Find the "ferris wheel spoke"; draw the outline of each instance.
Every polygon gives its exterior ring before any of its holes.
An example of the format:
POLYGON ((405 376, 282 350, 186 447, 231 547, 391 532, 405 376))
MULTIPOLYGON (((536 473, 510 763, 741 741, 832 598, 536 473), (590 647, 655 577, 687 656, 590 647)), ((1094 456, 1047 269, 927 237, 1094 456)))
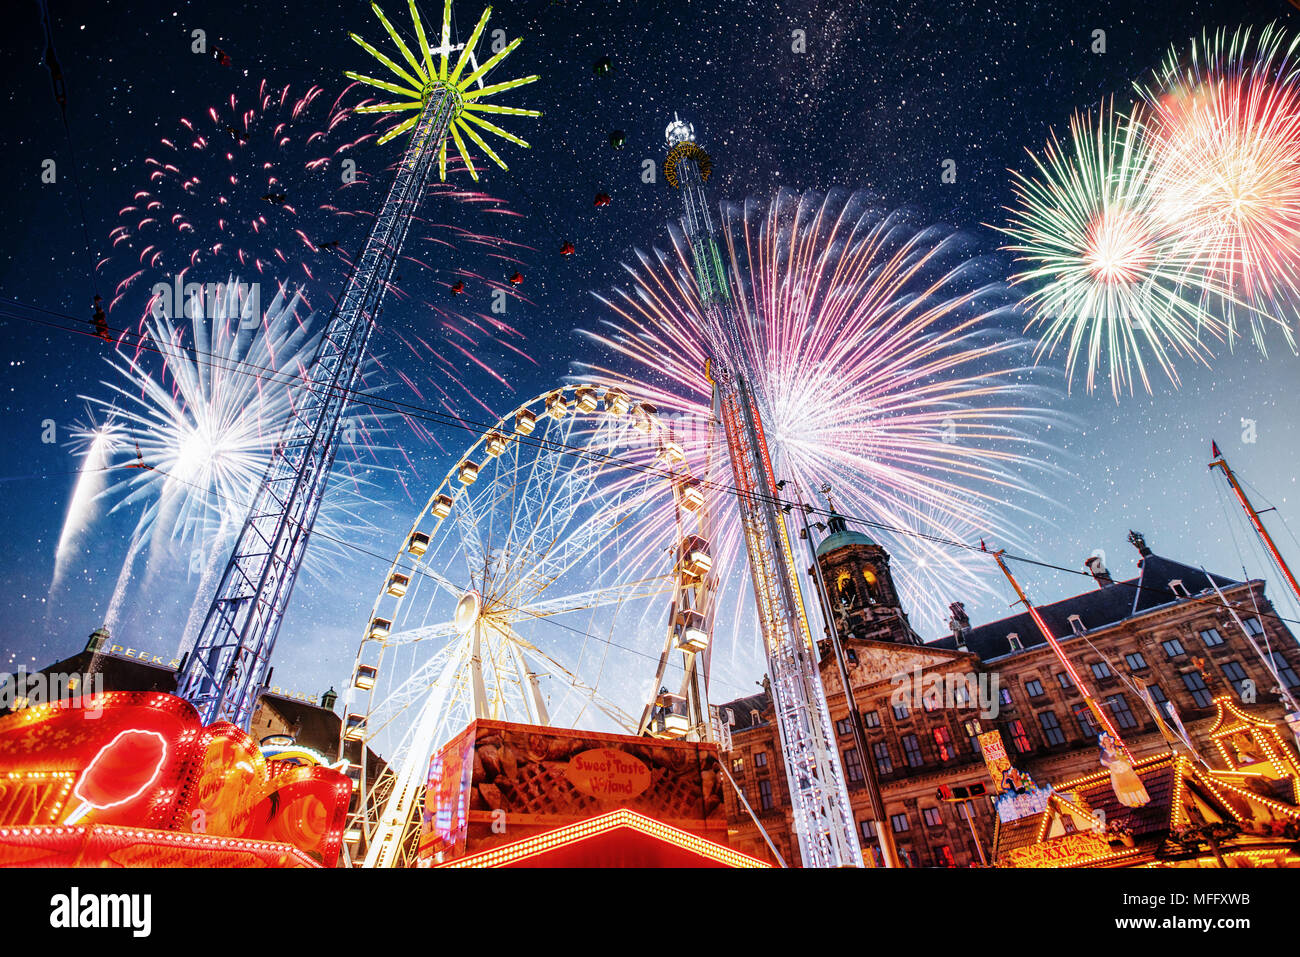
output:
POLYGON ((504 610, 502 613, 511 623, 529 619, 548 618, 577 611, 593 610, 661 595, 671 594, 675 583, 671 577, 666 576, 590 590, 504 610))
POLYGON ((513 601, 523 600, 525 596, 538 594, 555 581, 579 558, 591 558, 590 551, 597 540, 609 534, 601 529, 605 523, 603 511, 598 505, 597 514, 571 529, 573 518, 583 504, 591 506, 594 477, 599 470, 598 462, 592 457, 580 457, 561 479, 549 483, 549 494, 535 504, 528 512, 536 516, 525 544, 528 553, 537 557, 529 568, 521 568, 505 585, 513 601))
MULTIPOLYGON (((460 653, 456 643, 441 649, 403 682, 389 693, 377 708, 373 709, 367 717, 367 745, 379 742, 388 730, 400 720, 405 719, 411 706, 423 702, 449 680, 449 667, 460 667, 460 653)), ((390 764, 395 763, 407 746, 406 739, 416 726, 416 722, 406 724, 406 732, 401 741, 397 742, 389 755, 390 764)))
POLYGON ((546 434, 547 446, 544 461, 542 455, 535 462, 524 488, 524 514, 531 520, 520 526, 520 531, 527 534, 522 540, 525 552, 545 556, 563 528, 574 515, 571 489, 588 486, 591 460, 588 456, 572 456, 562 450, 570 447, 573 421, 569 419, 555 427, 556 435, 546 434))
POLYGON ((541 663, 544 669, 548 666, 561 674, 570 688, 588 700, 596 707, 624 728, 627 734, 635 734, 638 722, 612 702, 597 692, 561 663, 512 631, 514 641, 524 655, 541 663))
POLYGON ((511 594, 502 599, 508 604, 518 604, 540 594, 578 564, 600 559, 600 544, 609 538, 623 522, 617 521, 611 522, 603 512, 587 520, 553 548, 534 566, 515 580, 511 594))
POLYGON ((438 624, 413 628, 391 634, 382 640, 385 646, 401 646, 448 637, 456 633, 457 629, 454 622, 445 622, 438 624))
POLYGON ((460 533, 460 546, 464 553, 467 569, 471 583, 484 581, 486 575, 488 558, 479 531, 479 523, 475 499, 467 487, 453 510, 453 514, 456 526, 460 533))

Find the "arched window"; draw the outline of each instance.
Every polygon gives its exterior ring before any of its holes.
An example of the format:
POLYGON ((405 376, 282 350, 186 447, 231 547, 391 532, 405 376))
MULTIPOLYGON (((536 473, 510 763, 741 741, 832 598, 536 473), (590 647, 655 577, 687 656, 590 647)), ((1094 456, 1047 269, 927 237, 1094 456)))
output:
POLYGON ((874 604, 881 602, 881 586, 878 576, 874 569, 868 567, 863 570, 863 578, 866 584, 866 590, 869 601, 874 604))
POLYGON ((849 606, 857 605, 859 600, 856 586, 851 575, 847 572, 841 572, 837 577, 837 589, 838 597, 842 604, 849 606))

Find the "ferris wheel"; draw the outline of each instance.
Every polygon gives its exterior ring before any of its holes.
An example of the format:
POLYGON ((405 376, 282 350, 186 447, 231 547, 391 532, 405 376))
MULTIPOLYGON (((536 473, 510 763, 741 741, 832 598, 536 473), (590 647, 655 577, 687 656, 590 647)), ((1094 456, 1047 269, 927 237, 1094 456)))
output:
POLYGON ((357 797, 346 831, 350 857, 369 866, 413 866, 429 760, 440 744, 478 718, 708 740, 707 672, 716 576, 709 553, 707 483, 693 473, 671 426, 653 406, 618 389, 577 385, 554 389, 525 403, 479 434, 427 500, 388 570, 359 644, 342 725, 339 756, 347 758, 357 797), (660 652, 650 695, 645 690, 656 650, 660 652), (387 764, 377 771, 368 753, 382 754, 387 764))

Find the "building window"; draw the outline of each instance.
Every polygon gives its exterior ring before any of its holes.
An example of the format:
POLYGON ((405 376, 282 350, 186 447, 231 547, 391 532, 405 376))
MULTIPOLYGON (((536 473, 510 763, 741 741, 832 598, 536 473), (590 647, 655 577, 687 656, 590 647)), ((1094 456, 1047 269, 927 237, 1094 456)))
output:
POLYGON ((947 845, 943 845, 935 850, 935 863, 937 867, 955 868, 957 866, 951 846, 947 845))
POLYGON ((1018 753, 1025 754, 1031 750, 1031 744, 1022 721, 1017 719, 1011 722, 1009 726, 1013 742, 1013 745, 1018 753))
POLYGON ((1182 580, 1171 580, 1169 583, 1169 588, 1176 596, 1186 598, 1190 597, 1189 591, 1182 580))
POLYGON ((907 868, 913 868, 917 867, 916 858, 911 848, 905 847, 899 848, 899 855, 902 865, 907 868))
POLYGON ((1213 647, 1223 644, 1224 640, 1216 628, 1212 628, 1200 631, 1200 635, 1206 647, 1213 647))
POLYGON ((907 814, 903 812, 891 816, 891 824, 892 828, 895 833, 902 833, 908 831, 910 826, 907 814))
POLYGON ((1126 662, 1130 670, 1145 670, 1148 666, 1142 653, 1135 652, 1125 655, 1126 662))
POLYGON ((1005 707, 1014 707, 1014 704, 1010 690, 1006 688, 1001 688, 999 695, 1001 705, 1005 707))
POLYGON ((1185 649, 1182 645, 1180 640, 1176 638, 1172 638, 1161 643, 1168 658, 1173 658, 1185 653, 1185 649))
POLYGON ((924 713, 931 713, 939 707, 939 696, 937 692, 932 692, 923 697, 922 701, 924 713))
POLYGON ((761 768, 766 767, 768 763, 767 754, 765 751, 759 751, 754 754, 754 760, 755 766, 761 768))
POLYGON ((836 721, 836 730, 838 735, 843 736, 850 735, 852 732, 852 728, 851 721, 847 718, 836 721))
POLYGON ((1040 697, 1045 693, 1041 682, 1037 679, 1029 679, 1025 685, 1027 694, 1031 697, 1040 697))
POLYGON ((1158 684, 1148 684, 1146 687, 1153 703, 1157 704, 1157 709, 1164 715, 1163 704, 1168 701, 1167 697, 1158 684))
POLYGON ((1094 677, 1099 680, 1111 677, 1112 673, 1107 663, 1103 661, 1101 662, 1092 663, 1090 667, 1094 677))
POLYGON ((933 729, 933 735, 937 754, 940 762, 946 762, 954 758, 956 754, 950 731, 945 725, 933 729))
POLYGON ((864 820, 859 823, 862 849, 869 848, 876 867, 883 867, 885 862, 882 850, 880 846, 874 821, 864 820))
POLYGON ((846 649, 846 657, 849 664, 858 664, 858 659, 857 654, 855 649, 846 649))
POLYGON ((865 728, 880 728, 880 719, 878 711, 871 711, 862 713, 865 728))
POLYGON ((959 685, 953 689, 953 697, 954 705, 959 708, 963 708, 968 706, 970 702, 968 693, 965 687, 959 685))
POLYGON ((942 822, 940 811, 938 807, 928 807, 922 809, 923 818, 925 825, 931 827, 940 826, 942 822))
POLYGON ((910 734, 905 736, 901 740, 908 765, 915 768, 923 765, 924 759, 919 744, 919 740, 915 734, 910 734))
POLYGON ((874 821, 863 821, 859 824, 862 841, 862 845, 864 849, 869 847, 876 867, 884 867, 884 861, 883 852, 878 842, 874 821))
POLYGON ((905 719, 909 717, 909 711, 906 704, 893 704, 893 712, 896 719, 901 720, 905 719))
POLYGON ((1116 719, 1116 723, 1120 729, 1129 729, 1136 728, 1138 724, 1131 711, 1123 694, 1116 694, 1105 698, 1107 703, 1116 719))
POLYGON ((1074 635, 1081 636, 1085 634, 1087 630, 1079 615, 1070 615, 1068 620, 1074 635))
POLYGON ((963 801, 956 804, 959 819, 964 822, 969 818, 969 809, 967 801, 963 801))
POLYGON ((1068 673, 1063 672, 1057 674, 1056 677, 1059 685, 1062 689, 1069 690, 1073 688, 1073 683, 1068 673))
POLYGON ((864 773, 860 756, 856 747, 847 749, 843 753, 845 774, 849 783, 857 783, 864 780, 864 773))
POLYGON ((1247 684, 1250 680, 1245 670, 1238 661, 1229 661, 1222 666, 1222 671, 1229 684, 1235 688, 1240 698, 1245 699, 1247 684))
MULTIPOLYGON (((1298 678, 1296 673, 1279 652, 1272 652, 1270 656, 1276 671, 1288 688, 1295 688, 1300 687, 1300 678, 1298 678)), ((1257 619, 1250 619, 1253 621, 1257 619)))
POLYGON ((1212 696, 1200 674, 1196 672, 1192 672, 1182 675, 1182 679, 1186 687, 1191 694, 1198 707, 1203 708, 1209 707, 1212 702, 1212 696))
POLYGON ((1085 739, 1095 740, 1098 736, 1098 731, 1096 727, 1089 707, 1085 704, 1079 704, 1074 706, 1073 711, 1076 720, 1085 739))
POLYGON ((733 773, 737 775, 743 773, 744 766, 744 762, 743 758, 735 758, 732 762, 733 773))
POLYGON ((1247 633, 1252 636, 1259 636, 1264 634, 1264 630, 1262 624, 1258 618, 1249 618, 1244 621, 1247 633))
POLYGON ((1048 746, 1055 746, 1065 743, 1065 737, 1055 713, 1051 711, 1047 711, 1038 714, 1041 728, 1048 746))
POLYGON ((873 753, 877 763, 879 773, 883 775, 891 773, 893 769, 892 762, 887 745, 883 742, 878 742, 873 745, 873 753))
POLYGON ((771 781, 768 779, 761 779, 758 783, 759 787, 760 803, 761 810, 766 811, 772 809, 774 805, 771 781))

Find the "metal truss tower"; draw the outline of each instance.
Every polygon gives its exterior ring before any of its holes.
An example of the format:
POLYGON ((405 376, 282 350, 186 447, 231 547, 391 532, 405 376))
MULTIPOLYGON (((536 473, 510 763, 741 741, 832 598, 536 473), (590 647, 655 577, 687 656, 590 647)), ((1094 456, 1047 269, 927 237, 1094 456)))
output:
POLYGON ((691 248, 701 306, 709 321, 706 331, 712 356, 709 373, 713 386, 714 415, 724 429, 766 653, 773 698, 803 865, 810 867, 863 866, 863 862, 819 674, 818 660, 804 606, 791 540, 783 515, 762 424, 762 415, 751 386, 756 376, 746 360, 740 314, 723 261, 704 186, 713 166, 710 156, 695 142, 693 126, 676 118, 665 130, 669 151, 664 167, 665 178, 682 192, 685 206, 682 227, 691 248))
POLYGON ((518 38, 480 67, 473 59, 473 49, 489 18, 490 8, 481 17, 468 43, 455 48, 450 43, 451 0, 445 3, 440 47, 430 47, 413 0, 410 8, 420 56, 419 60, 377 6, 373 8, 410 68, 403 67, 352 33, 353 40, 392 72, 401 84, 347 72, 350 78, 403 97, 403 102, 361 106, 356 111, 392 114, 414 113, 378 139, 381 144, 409 130, 412 134, 387 195, 331 315, 318 350, 257 491, 200 632, 178 678, 178 694, 194 704, 206 724, 222 719, 246 729, 269 672, 269 661, 338 449, 340 420, 356 386, 366 350, 414 214, 436 165, 445 179, 447 139, 450 134, 471 174, 478 179, 461 134, 468 136, 502 167, 506 166, 482 139, 475 126, 526 146, 525 142, 478 116, 477 112, 540 116, 537 112, 484 103, 491 94, 537 80, 536 75, 485 87, 481 79, 520 43, 518 38), (448 53, 461 52, 449 73, 448 53))

